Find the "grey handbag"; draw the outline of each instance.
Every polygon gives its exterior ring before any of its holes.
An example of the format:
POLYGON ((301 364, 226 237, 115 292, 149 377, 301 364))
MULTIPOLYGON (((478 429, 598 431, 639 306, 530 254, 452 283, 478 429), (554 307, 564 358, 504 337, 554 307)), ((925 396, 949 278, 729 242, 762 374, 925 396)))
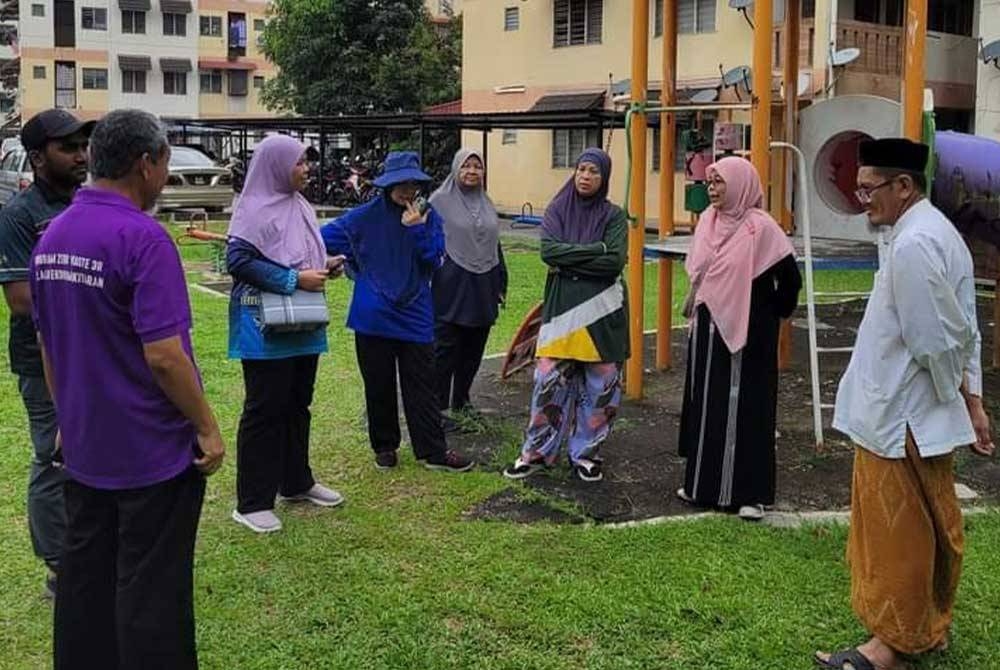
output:
POLYGON ((329 323, 329 313, 324 292, 296 290, 293 294, 287 295, 265 292, 260 292, 261 304, 260 314, 265 332, 286 332, 309 331, 325 328, 329 323))

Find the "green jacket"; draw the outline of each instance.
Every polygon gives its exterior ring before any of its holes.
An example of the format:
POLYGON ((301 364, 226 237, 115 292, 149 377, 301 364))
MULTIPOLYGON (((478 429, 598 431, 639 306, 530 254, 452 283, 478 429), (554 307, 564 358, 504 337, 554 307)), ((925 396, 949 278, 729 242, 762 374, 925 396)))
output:
POLYGON ((566 243, 543 238, 541 242, 541 258, 549 267, 545 289, 541 328, 535 354, 540 357, 576 360, 586 362, 624 362, 629 356, 629 333, 627 295, 621 273, 626 262, 628 223, 624 212, 616 206, 601 241, 583 244, 566 243))

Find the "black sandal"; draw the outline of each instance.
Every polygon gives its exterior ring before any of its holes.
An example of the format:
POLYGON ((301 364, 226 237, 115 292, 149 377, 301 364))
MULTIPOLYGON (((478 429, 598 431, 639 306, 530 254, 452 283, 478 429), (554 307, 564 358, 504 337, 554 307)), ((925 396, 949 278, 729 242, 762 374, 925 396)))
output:
POLYGON ((876 666, 856 648, 852 648, 832 654, 829 659, 825 660, 820 657, 818 652, 813 656, 814 660, 819 667, 840 670, 877 670, 876 666))

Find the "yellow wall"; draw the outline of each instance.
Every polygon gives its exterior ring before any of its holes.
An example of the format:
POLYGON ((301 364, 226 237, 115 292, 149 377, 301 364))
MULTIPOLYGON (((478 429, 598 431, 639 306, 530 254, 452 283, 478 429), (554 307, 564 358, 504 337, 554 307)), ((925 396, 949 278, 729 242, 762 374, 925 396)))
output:
MULTIPOLYGON (((30 49, 25 49, 27 53, 22 55, 20 76, 21 96, 21 115, 25 120, 43 110, 53 107, 55 103, 55 58, 40 57, 32 54, 30 49), (46 78, 38 80, 34 79, 34 69, 38 65, 46 68, 46 78)), ((76 64, 76 83, 77 107, 70 111, 80 117, 89 119, 98 118, 109 110, 108 90, 83 90, 82 85, 82 68, 109 68, 107 57, 95 52, 79 52, 90 56, 90 60, 75 60, 76 64)), ((60 54, 61 61, 66 54, 60 54)))

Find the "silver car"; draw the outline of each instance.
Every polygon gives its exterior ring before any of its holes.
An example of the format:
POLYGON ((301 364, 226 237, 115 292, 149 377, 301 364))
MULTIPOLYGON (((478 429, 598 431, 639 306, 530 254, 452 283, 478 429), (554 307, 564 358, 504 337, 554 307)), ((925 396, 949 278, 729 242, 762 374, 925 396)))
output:
POLYGON ((183 208, 200 209, 210 212, 221 212, 232 204, 234 194, 230 170, 220 166, 202 152, 190 147, 176 146, 171 148, 171 157, 169 163, 169 177, 158 203, 161 210, 179 209, 183 208))
POLYGON ((19 142, 10 143, 8 150, 0 161, 0 206, 4 206, 19 192, 27 188, 33 181, 33 173, 28 158, 27 152, 19 142))

